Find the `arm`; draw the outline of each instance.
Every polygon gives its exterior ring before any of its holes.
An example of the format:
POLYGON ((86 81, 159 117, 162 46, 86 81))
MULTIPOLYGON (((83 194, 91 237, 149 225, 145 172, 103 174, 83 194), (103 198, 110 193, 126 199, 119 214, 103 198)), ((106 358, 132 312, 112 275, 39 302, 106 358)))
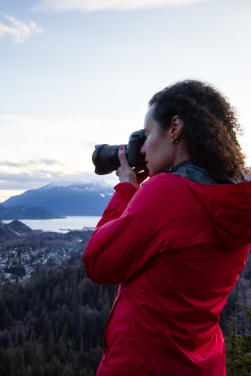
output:
POLYGON ((120 216, 126 207, 135 192, 139 189, 140 185, 146 178, 149 174, 147 169, 138 172, 130 167, 126 158, 124 147, 120 147, 119 154, 119 158, 121 166, 119 168, 116 172, 116 174, 119 178, 122 184, 117 184, 114 188, 116 192, 114 194, 103 214, 101 219, 98 223, 94 234, 98 228, 109 221, 116 218, 120 216))
POLYGON ((94 233, 95 233, 97 229, 103 225, 111 220, 119 217, 125 209, 131 199, 137 190, 138 189, 131 184, 127 182, 123 182, 125 183, 120 183, 118 184, 114 187, 115 191, 100 220, 97 225, 94 233))
POLYGON ((174 201, 175 190, 171 188, 167 181, 166 174, 161 174, 153 177, 141 186, 141 187, 134 195, 120 217, 113 219, 101 226, 91 238, 86 248, 84 255, 84 260, 87 276, 96 282, 103 284, 117 283, 126 282, 134 276, 140 271, 162 250, 167 246, 167 238, 172 231, 173 227, 173 221, 168 214, 168 205, 174 201))

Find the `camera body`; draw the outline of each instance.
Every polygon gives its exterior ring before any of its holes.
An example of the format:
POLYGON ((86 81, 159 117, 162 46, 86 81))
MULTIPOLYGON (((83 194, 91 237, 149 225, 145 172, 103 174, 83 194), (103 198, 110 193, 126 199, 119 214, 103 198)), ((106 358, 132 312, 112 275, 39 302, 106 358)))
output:
MULTIPOLYGON (((120 165, 118 154, 120 145, 98 144, 100 145, 95 145, 95 149, 92 156, 92 160, 95 166, 95 173, 101 175, 108 174, 118 169, 120 165)), ((129 138, 128 145, 123 145, 125 149, 126 156, 130 167, 134 167, 136 171, 140 171, 146 169, 146 165, 144 156, 139 152, 144 143, 146 138, 145 133, 143 129, 141 129, 132 133, 129 138)))

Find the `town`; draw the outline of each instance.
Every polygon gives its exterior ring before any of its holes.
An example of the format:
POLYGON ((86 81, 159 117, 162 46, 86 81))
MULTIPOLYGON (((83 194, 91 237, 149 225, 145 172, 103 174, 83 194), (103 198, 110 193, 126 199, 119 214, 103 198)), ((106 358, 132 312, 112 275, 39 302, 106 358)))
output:
POLYGON ((84 249, 93 231, 88 228, 76 231, 70 231, 66 233, 46 232, 39 230, 33 230, 19 221, 13 221, 9 224, 0 223, 0 285, 9 282, 15 283, 18 282, 24 282, 31 277, 34 273, 38 274, 43 270, 50 268, 57 267, 63 264, 69 260, 75 255, 81 257, 84 249))

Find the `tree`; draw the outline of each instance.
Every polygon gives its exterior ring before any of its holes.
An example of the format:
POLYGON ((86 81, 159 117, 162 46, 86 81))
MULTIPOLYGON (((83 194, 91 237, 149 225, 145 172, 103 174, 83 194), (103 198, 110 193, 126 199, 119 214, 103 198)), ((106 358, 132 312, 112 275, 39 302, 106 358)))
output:
MULTIPOLYGON (((227 362, 227 366, 228 376, 251 376, 251 334, 246 334, 240 335, 238 332, 238 321, 236 313, 232 318, 232 325, 233 327, 231 335, 225 339, 226 344, 227 362)), ((251 312, 247 311, 248 318, 251 322, 251 312)))

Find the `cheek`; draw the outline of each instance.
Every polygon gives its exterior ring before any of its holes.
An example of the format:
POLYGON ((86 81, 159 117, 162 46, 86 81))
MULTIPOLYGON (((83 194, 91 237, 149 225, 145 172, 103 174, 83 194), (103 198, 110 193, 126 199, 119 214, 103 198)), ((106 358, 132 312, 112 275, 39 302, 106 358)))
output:
POLYGON ((156 151, 156 149, 158 146, 158 139, 157 141, 156 137, 152 136, 153 137, 149 137, 147 145, 148 150, 152 152, 152 151, 156 151))

